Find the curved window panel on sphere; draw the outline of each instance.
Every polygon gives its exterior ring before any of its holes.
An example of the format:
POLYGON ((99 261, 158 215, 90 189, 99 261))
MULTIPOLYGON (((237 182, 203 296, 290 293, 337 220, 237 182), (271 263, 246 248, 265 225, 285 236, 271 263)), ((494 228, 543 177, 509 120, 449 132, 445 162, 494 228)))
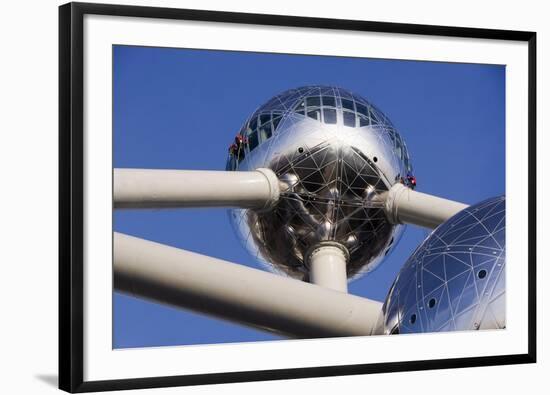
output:
POLYGON ((405 181, 412 172, 412 165, 406 145, 388 118, 372 104, 360 96, 342 88, 330 86, 307 86, 288 90, 274 97, 257 109, 241 128, 230 147, 226 170, 247 171, 263 168, 271 168, 280 179, 281 193, 278 203, 267 211, 236 209, 230 211, 230 217, 239 237, 250 253, 275 271, 302 280, 307 280, 304 259, 313 248, 326 241, 335 242, 346 248, 350 256, 347 268, 348 279, 374 269, 397 242, 404 227, 392 225, 383 211, 383 195, 396 183, 405 181))
POLYGON ((459 330, 498 329, 505 328, 505 197, 496 197, 474 205, 462 211, 437 228, 417 249, 404 265, 390 290, 385 302, 377 327, 376 332, 386 334, 432 332, 459 330))

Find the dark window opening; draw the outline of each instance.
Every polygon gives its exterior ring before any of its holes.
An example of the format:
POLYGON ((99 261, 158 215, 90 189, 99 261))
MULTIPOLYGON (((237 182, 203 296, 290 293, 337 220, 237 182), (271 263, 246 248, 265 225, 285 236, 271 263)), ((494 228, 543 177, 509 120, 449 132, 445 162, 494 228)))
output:
POLYGON ((313 119, 320 121, 320 111, 318 110, 312 110, 314 111, 309 111, 307 112, 307 116, 313 119))
POLYGON ((413 324, 415 323, 417 318, 416 314, 413 313, 410 317, 410 323, 413 324))
POLYGON ((251 130, 256 130, 257 126, 257 117, 255 117, 250 121, 249 126, 251 130))
POLYGON ((257 147, 259 143, 258 136, 257 132, 255 131, 248 136, 248 140, 249 150, 251 151, 257 147))
POLYGON ((436 299, 434 298, 433 298, 429 300, 428 305, 429 308, 433 308, 434 307, 436 303, 436 299))
POLYGON ((323 96, 322 99, 323 105, 326 106, 336 107, 336 101, 335 97, 331 96, 323 96))
POLYGON ((356 118, 354 113, 347 112, 343 112, 343 117, 344 125, 346 126, 353 127, 357 126, 355 124, 355 119, 356 118))
POLYGON ((361 127, 365 126, 369 126, 370 124, 369 119, 361 116, 359 118, 359 126, 361 127))
POLYGON ((318 96, 313 96, 315 97, 310 97, 306 98, 306 103, 308 107, 319 107, 321 104, 321 98, 318 96))
POLYGON ((481 279, 485 278, 487 274, 487 271, 483 269, 478 272, 478 278, 481 279))
POLYGON ((281 120, 281 117, 278 117, 273 119, 273 131, 275 131, 281 120))
POLYGON ((354 104, 352 100, 342 98, 341 100, 342 102, 342 107, 345 109, 352 110, 350 111, 355 111, 355 109, 354 104))
POLYGON ((366 116, 364 117, 368 117, 368 109, 365 105, 358 103, 356 103, 357 111, 360 114, 366 116))
POLYGON ((324 108, 323 110, 324 122, 327 124, 336 124, 337 122, 337 114, 335 109, 324 108))
POLYGON ((260 116, 260 124, 263 125, 271 121, 271 115, 269 114, 263 114, 261 115, 260 116))

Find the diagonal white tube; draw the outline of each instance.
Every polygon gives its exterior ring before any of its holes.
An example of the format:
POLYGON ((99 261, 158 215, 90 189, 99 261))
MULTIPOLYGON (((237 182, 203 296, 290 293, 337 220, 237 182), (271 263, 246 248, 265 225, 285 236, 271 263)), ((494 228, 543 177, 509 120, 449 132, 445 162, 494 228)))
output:
POLYGON ((114 284, 117 291, 182 308, 190 309, 290 337, 305 338, 362 335, 370 335, 380 313, 382 303, 280 276, 210 257, 121 234, 114 233, 114 284))
POLYGON ((385 206, 385 211, 391 223, 398 224, 407 223, 433 229, 449 219, 456 214, 468 207, 468 205, 458 202, 419 192, 410 189, 401 184, 395 184, 386 195, 385 206))
POLYGON ((186 207, 235 207, 260 209, 269 207, 277 202, 279 198, 279 182, 273 170, 261 168, 255 171, 244 171, 240 172, 222 171, 166 170, 156 169, 114 169, 114 208, 163 208, 186 207))

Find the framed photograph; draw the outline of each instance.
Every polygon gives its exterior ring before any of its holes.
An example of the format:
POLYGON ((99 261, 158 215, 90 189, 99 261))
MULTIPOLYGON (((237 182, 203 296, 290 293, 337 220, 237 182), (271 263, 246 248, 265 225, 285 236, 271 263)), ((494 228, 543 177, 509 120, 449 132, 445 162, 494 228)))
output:
POLYGON ((530 32, 116 5, 69 3, 59 8, 59 182, 59 387, 70 392, 83 392, 527 363, 536 362, 536 33, 530 32))

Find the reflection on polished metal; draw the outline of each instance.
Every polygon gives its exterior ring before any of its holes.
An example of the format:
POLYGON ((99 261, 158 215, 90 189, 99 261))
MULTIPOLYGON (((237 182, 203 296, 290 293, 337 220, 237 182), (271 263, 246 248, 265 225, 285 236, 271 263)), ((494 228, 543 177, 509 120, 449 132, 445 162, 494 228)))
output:
POLYGON ((342 88, 327 86, 309 86, 286 91, 274 97, 261 107, 246 121, 231 147, 227 164, 227 170, 253 170, 259 168, 271 168, 281 181, 279 202, 270 210, 259 211, 240 209, 232 210, 230 216, 240 238, 249 251, 274 271, 302 280, 308 280, 308 270, 304 263, 308 252, 321 242, 336 242, 349 253, 346 277, 351 278, 374 269, 397 242, 403 226, 389 222, 385 212, 383 195, 396 183, 408 184, 412 169, 407 147, 388 118, 365 99, 342 88))
POLYGON ((473 205, 459 213, 435 230, 417 249, 405 264, 391 288, 385 302, 375 333, 380 334, 431 332, 457 330, 505 328, 505 197, 497 197, 473 205))

